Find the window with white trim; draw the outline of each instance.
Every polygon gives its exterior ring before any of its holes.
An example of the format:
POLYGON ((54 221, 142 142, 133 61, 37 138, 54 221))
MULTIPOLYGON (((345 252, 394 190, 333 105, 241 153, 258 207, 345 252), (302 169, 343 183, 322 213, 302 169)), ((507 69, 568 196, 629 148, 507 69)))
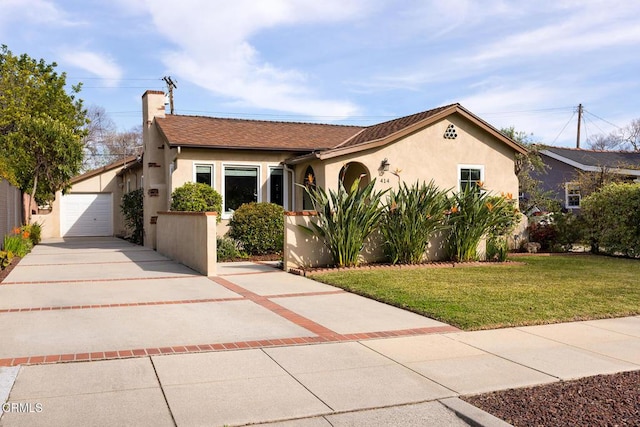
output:
POLYGON ((269 170, 268 186, 269 196, 269 202, 277 204, 284 207, 284 172, 282 167, 270 167, 269 170))
POLYGON ((214 180, 214 165, 210 164, 194 164, 194 182, 207 184, 213 188, 214 180))
POLYGON ((225 165, 224 169, 223 188, 224 214, 230 215, 244 203, 257 202, 261 201, 259 193, 259 182, 260 166, 236 165, 225 165))
POLYGON ((470 186, 473 188, 480 188, 483 186, 484 176, 484 166, 478 165, 459 165, 458 168, 459 190, 463 191, 470 186))
POLYGON ((570 183, 565 183, 565 206, 570 209, 575 209, 580 208, 581 197, 579 188, 577 185, 570 183))

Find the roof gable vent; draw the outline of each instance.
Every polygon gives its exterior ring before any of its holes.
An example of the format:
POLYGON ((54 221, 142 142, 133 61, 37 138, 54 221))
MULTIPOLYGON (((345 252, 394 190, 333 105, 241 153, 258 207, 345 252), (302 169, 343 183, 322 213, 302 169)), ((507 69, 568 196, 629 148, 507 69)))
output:
POLYGON ((454 125, 453 124, 449 124, 444 134, 444 138, 447 139, 456 139, 457 137, 457 132, 454 125))

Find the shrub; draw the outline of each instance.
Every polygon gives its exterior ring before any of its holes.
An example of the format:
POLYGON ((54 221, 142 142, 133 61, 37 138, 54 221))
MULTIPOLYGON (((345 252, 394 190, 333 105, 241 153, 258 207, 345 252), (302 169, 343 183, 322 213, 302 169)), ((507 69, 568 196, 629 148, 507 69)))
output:
POLYGON ((550 222, 532 222, 528 227, 529 241, 539 243, 541 251, 550 251, 556 243, 558 233, 555 224, 549 221, 550 222))
POLYGON ((256 255, 278 253, 282 252, 283 248, 284 232, 284 210, 282 206, 272 203, 259 203, 254 202, 241 205, 234 213, 229 225, 230 225, 229 237, 238 240, 242 246, 242 249, 248 253, 256 255))
POLYGON ((227 261, 231 261, 235 259, 244 257, 239 248, 239 242, 229 237, 222 237, 218 236, 216 239, 217 243, 217 260, 221 262, 227 261))
POLYGON ((450 230, 448 238, 448 258, 457 261, 469 261, 478 259, 477 246, 483 237, 497 237, 508 233, 516 223, 517 211, 513 205, 513 201, 504 197, 497 197, 483 191, 478 187, 468 186, 461 191, 453 194, 449 200, 451 208, 447 220, 450 230))
POLYGON ((594 252, 602 251, 611 254, 619 254, 631 257, 640 257, 640 184, 624 184, 614 183, 605 186, 582 200, 581 205, 581 212, 586 225, 586 235, 594 252))
POLYGON ((3 250, 9 252, 13 253, 15 256, 22 257, 29 253, 33 246, 33 245, 29 237, 30 235, 28 231, 23 231, 19 228, 16 228, 11 235, 4 236, 3 246, 3 250))
POLYGON ((32 242, 32 246, 38 245, 41 241, 41 225, 36 222, 32 223, 32 224, 21 227, 22 232, 29 232, 29 238, 32 242))
POLYGON ((125 226, 132 232, 130 240, 134 243, 141 245, 143 244, 144 225, 143 204, 143 189, 141 188, 123 195, 120 208, 124 218, 125 226))
POLYGON ((176 189, 172 194, 171 211, 178 211, 205 212, 210 212, 214 211, 218 213, 217 221, 220 222, 221 218, 222 202, 222 198, 218 192, 208 185, 201 183, 185 183, 184 185, 176 189))
POLYGON ((446 192, 437 188, 433 182, 421 185, 417 182, 410 187, 405 183, 399 186, 398 191, 391 191, 384 206, 380 224, 380 230, 384 238, 385 252, 390 262, 394 264, 398 263, 413 264, 422 262, 430 240, 436 232, 444 228, 445 212, 448 206, 446 192))
POLYGON ((0 251, 0 270, 4 270, 5 269, 11 264, 11 260, 13 259, 13 253, 9 251, 0 251))
POLYGON ((509 249, 508 243, 505 237, 491 237, 487 240, 486 249, 486 258, 490 261, 503 262, 507 260, 509 249))
POLYGON ((305 230, 324 239, 324 243, 330 252, 333 259, 334 264, 340 267, 356 266, 359 262, 359 255, 365 240, 375 229, 382 214, 380 203, 382 197, 387 191, 374 191, 375 179, 364 187, 360 189, 360 179, 356 179, 349 190, 346 190, 340 179, 337 191, 330 190, 328 195, 321 187, 305 186, 303 187, 309 196, 317 213, 318 222, 311 222, 312 228, 300 226, 305 230))

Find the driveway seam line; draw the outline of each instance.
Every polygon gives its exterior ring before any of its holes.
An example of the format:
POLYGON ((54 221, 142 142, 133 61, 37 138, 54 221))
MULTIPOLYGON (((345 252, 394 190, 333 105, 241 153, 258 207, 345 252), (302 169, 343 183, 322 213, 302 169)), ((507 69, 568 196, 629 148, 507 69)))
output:
POLYGON ((146 280, 156 280, 179 279, 203 277, 199 275, 183 275, 181 276, 168 276, 146 277, 127 277, 121 278, 99 279, 71 279, 65 280, 43 281, 22 281, 4 282, 0 283, 0 286, 11 285, 34 284, 40 284, 44 285, 49 284, 74 283, 82 283, 105 282, 123 281, 146 280))
POLYGON ((334 413, 335 409, 326 402, 310 389, 297 378, 276 360, 267 352, 263 349, 260 349, 263 353, 275 363, 295 381, 301 385, 305 389, 321 402, 334 413))
POLYGON ((212 303, 234 301, 244 300, 244 297, 230 297, 228 298, 216 298, 202 299, 180 300, 158 301, 137 302, 125 303, 95 304, 83 304, 64 306, 27 307, 21 308, 0 309, 0 313, 34 312, 85 309, 113 308, 134 307, 164 305, 191 304, 198 303, 212 303))
POLYGON ((165 402, 170 415, 174 426, 177 427, 177 423, 174 415, 169 403, 163 386, 160 379, 156 368, 152 356, 148 356, 155 375, 158 382, 159 387, 163 396, 165 402))

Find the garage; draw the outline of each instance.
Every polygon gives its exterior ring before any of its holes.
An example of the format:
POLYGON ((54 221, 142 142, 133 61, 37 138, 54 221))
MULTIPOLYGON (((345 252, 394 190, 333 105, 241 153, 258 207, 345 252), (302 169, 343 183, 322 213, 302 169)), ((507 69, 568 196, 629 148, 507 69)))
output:
POLYGON ((94 236, 113 236, 113 198, 111 193, 84 193, 82 194, 69 194, 62 196, 60 207, 60 231, 62 236, 67 237, 94 236))

